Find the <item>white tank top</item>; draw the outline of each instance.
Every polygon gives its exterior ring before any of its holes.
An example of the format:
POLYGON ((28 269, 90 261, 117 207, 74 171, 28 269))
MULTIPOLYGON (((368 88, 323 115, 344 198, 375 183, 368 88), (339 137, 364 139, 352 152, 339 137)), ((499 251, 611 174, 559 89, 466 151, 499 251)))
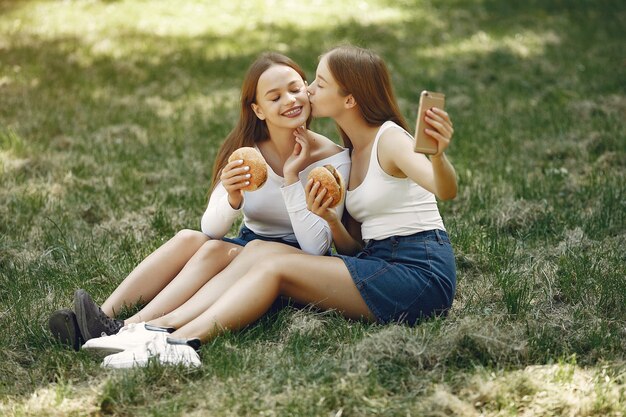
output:
POLYGON ((410 134, 392 121, 387 121, 380 128, 373 143, 368 170, 362 183, 352 191, 348 190, 346 197, 346 208, 352 217, 361 223, 362 238, 366 241, 372 239, 379 240, 394 236, 404 236, 423 231, 436 229, 445 230, 437 205, 435 196, 409 178, 396 178, 386 173, 379 164, 377 148, 380 137, 384 131, 390 128, 400 129, 404 132, 413 140, 410 134))

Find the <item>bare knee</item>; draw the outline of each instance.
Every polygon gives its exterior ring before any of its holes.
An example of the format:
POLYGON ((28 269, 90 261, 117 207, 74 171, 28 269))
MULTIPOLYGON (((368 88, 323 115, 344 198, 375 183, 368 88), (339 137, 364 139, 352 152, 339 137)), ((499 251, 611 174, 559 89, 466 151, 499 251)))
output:
POLYGON ((279 261, 278 256, 274 255, 270 255, 258 261, 258 263, 254 266, 254 270, 258 271, 263 272, 263 275, 276 275, 280 273, 281 269, 279 261))
POLYGON ((202 257, 204 259, 219 257, 224 257, 233 258, 241 252, 241 248, 239 247, 220 240, 212 240, 205 241, 196 253, 196 256, 202 257))
POLYGON ((299 289, 301 289, 303 281, 301 276, 297 273, 299 266, 295 261, 294 255, 279 253, 265 255, 257 267, 255 264, 254 270, 258 270, 262 279, 266 280, 267 285, 276 285, 278 290, 279 294, 288 297, 292 296, 299 289))
POLYGON ((252 251, 263 250, 263 248, 269 248, 273 245, 277 245, 277 243, 273 242, 264 241, 260 239, 255 239, 246 244, 245 249, 247 251, 252 251))
POLYGON ((263 257, 263 259, 256 263, 251 270, 254 272, 254 276, 270 285, 277 285, 279 288, 283 286, 286 277, 284 265, 281 262, 281 255, 269 255, 263 257))
POLYGON ((281 243, 268 241, 264 241, 260 239, 256 239, 248 243, 244 248, 244 253, 252 254, 255 256, 263 256, 271 254, 285 253, 289 253, 295 250, 295 249, 285 244, 281 243))
POLYGON ((176 242, 186 246, 200 246, 211 239, 203 233, 199 231, 188 229, 183 229, 178 232, 173 238, 176 242))

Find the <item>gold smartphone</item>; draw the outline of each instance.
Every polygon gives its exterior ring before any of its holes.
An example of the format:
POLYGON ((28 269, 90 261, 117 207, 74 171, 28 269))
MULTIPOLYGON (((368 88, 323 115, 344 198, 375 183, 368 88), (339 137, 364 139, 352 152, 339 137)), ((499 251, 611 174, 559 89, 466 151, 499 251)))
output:
POLYGON ((438 149, 438 145, 437 140, 426 134, 424 130, 427 128, 434 129, 424 121, 425 112, 433 107, 444 109, 445 101, 445 95, 442 93, 431 92, 425 90, 421 92, 416 123, 415 138, 415 144, 414 151, 417 152, 427 154, 435 154, 438 149))

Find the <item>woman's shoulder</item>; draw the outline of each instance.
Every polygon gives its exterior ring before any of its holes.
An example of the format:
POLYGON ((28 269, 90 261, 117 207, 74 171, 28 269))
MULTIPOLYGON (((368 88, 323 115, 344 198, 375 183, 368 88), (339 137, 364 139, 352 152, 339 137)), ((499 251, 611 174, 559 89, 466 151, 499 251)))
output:
POLYGON ((336 155, 341 156, 347 155, 349 159, 349 150, 337 144, 330 139, 325 136, 313 131, 309 130, 309 136, 314 144, 313 150, 316 157, 315 159, 324 159, 329 158, 336 155))
POLYGON ((381 139, 385 138, 394 137, 400 137, 412 139, 412 135, 406 130, 403 127, 392 121, 386 121, 380 128, 379 135, 381 139))
POLYGON ((413 142, 413 138, 410 133, 400 126, 392 121, 388 121, 383 126, 379 134, 377 151, 386 150, 391 150, 399 147, 404 148, 413 142))
POLYGON ((322 147, 332 147, 337 148, 341 151, 343 148, 337 144, 327 137, 319 133, 315 132, 311 130, 308 130, 309 137, 312 139, 322 147))

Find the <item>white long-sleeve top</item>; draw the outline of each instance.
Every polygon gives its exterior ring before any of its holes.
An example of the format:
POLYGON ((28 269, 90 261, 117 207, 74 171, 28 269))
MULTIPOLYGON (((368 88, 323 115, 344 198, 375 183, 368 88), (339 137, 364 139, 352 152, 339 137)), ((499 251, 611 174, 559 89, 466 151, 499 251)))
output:
MULTIPOLYGON (((233 209, 228 201, 228 193, 220 182, 212 193, 206 210, 201 219, 201 231, 213 239, 221 239, 230 229, 237 216, 243 211, 244 225, 257 234, 268 237, 279 238, 289 242, 298 242, 302 250, 311 254, 326 254, 332 243, 332 234, 326 221, 308 210, 306 203, 305 187, 308 174, 313 168, 328 164, 332 165, 341 173, 347 184, 351 164, 348 149, 312 164, 299 173, 300 181, 288 186, 283 186, 284 180, 268 166, 268 178, 264 186, 253 192, 245 192, 241 209, 233 209)), ((339 219, 343 213, 344 201, 336 207, 339 219)))

